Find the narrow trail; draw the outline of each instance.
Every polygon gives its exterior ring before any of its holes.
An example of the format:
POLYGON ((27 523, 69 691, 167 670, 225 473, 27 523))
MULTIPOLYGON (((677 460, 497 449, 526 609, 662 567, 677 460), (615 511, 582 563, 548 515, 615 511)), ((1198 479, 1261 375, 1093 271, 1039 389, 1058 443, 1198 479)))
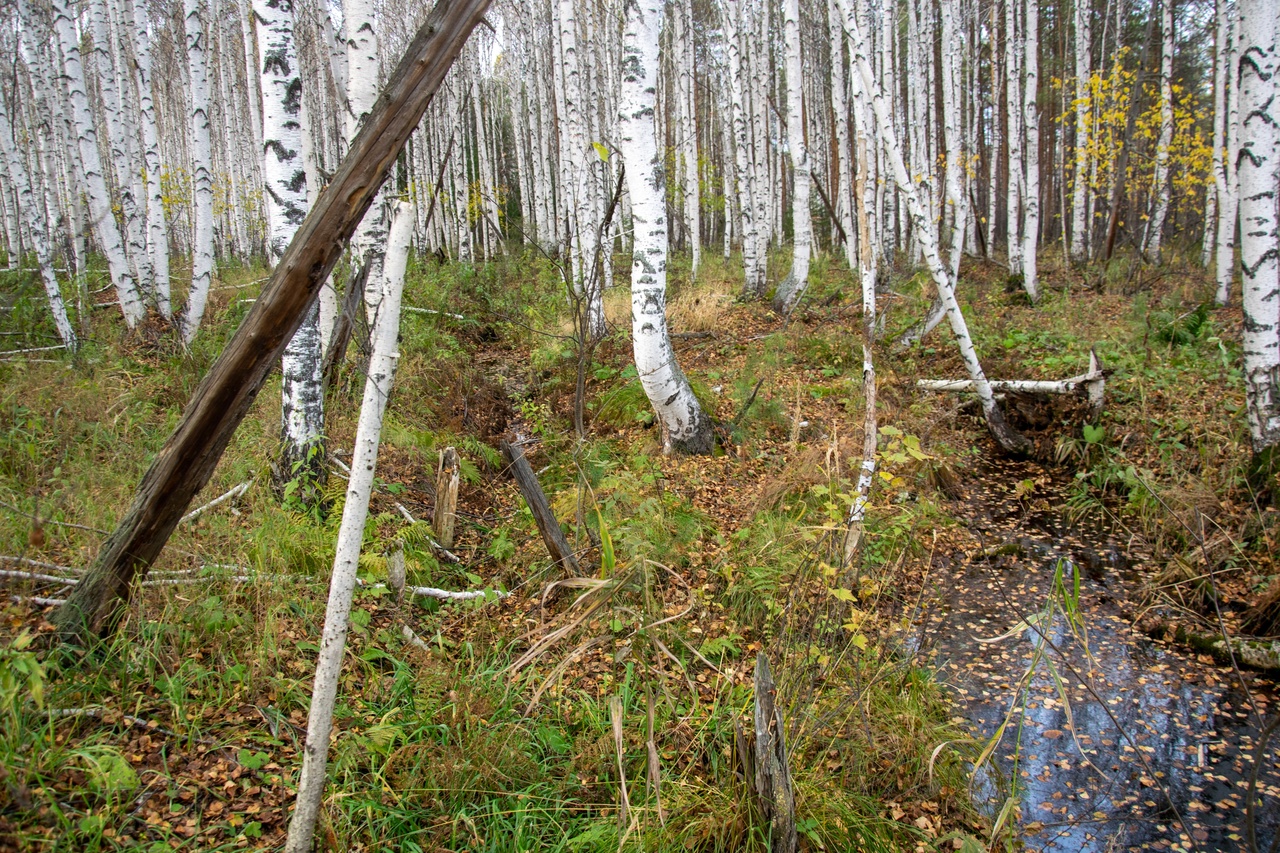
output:
POLYGON ((977 466, 951 510, 976 546, 966 554, 936 555, 915 616, 916 648, 935 668, 975 736, 990 738, 1008 714, 1009 722, 995 757, 997 774, 980 774, 974 794, 997 814, 1011 778, 1016 777, 1026 849, 1051 851, 1178 850, 1249 850, 1246 812, 1251 774, 1257 771, 1257 842, 1266 851, 1280 830, 1280 742, 1270 741, 1260 766, 1254 767, 1262 717, 1269 720, 1280 707, 1275 683, 1251 673, 1239 676, 1204 656, 1162 646, 1142 635, 1126 617, 1144 566, 1104 531, 1073 527, 1062 517, 1066 483, 1063 476, 1032 463, 988 459, 977 466), (1078 567, 1085 643, 1070 628, 1060 609, 1043 635, 1062 688, 1043 664, 1019 692, 1041 634, 1029 629, 992 643, 1024 619, 1045 610, 1060 558, 1078 567))

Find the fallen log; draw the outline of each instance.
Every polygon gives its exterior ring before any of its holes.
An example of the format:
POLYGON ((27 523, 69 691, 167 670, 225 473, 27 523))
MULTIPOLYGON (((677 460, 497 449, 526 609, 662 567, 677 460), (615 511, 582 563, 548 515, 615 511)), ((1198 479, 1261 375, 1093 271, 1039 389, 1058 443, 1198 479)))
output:
POLYGON ((542 538, 552 559, 573 575, 581 575, 580 567, 550 507, 544 492, 519 445, 501 441, 500 449, 509 463, 510 470, 533 516, 542 538))
MULTIPOLYGON (((1102 369, 1095 352, 1091 350, 1089 370, 1084 374, 1058 381, 1026 380, 989 380, 992 391, 1050 394, 1077 394, 1083 389, 1091 408, 1096 413, 1101 411, 1104 400, 1106 371, 1102 369)), ((972 380, 935 380, 923 379, 917 381, 917 387, 925 390, 959 392, 974 390, 972 380)))

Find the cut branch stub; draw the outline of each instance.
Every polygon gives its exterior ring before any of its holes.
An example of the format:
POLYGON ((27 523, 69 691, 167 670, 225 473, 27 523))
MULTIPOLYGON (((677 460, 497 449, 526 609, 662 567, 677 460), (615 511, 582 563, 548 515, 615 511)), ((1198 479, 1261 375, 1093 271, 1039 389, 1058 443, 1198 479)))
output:
POLYGON ((127 601, 136 574, 145 573, 155 560, 195 494, 207 483, 239 423, 245 416, 288 340, 299 327, 354 231, 474 27, 481 21, 490 0, 438 0, 401 60, 330 183, 320 194, 245 320, 198 387, 181 420, 143 478, 130 509, 105 544, 85 579, 53 617, 64 638, 76 640, 108 634, 127 601))

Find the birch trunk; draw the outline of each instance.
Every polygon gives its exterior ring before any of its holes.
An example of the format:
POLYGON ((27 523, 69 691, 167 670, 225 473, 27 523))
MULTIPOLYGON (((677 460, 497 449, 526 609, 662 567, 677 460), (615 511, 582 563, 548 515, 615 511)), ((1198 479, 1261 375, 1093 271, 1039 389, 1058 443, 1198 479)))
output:
POLYGON ((987 380, 956 299, 948 271, 939 253, 935 225, 927 216, 906 168, 901 149, 893 129, 883 95, 873 77, 861 31, 853 14, 850 0, 839 0, 845 17, 845 26, 853 44, 855 59, 865 92, 877 117, 880 134, 896 182, 907 204, 920 240, 925 259, 944 302, 946 313, 960 350, 961 355, 979 396, 988 427, 999 444, 1009 453, 1024 454, 1030 449, 1030 443, 1007 424, 987 380))
POLYGON ((721 17, 728 59, 730 114, 734 147, 736 185, 738 194, 744 275, 744 290, 746 294, 758 297, 764 293, 764 267, 758 256, 759 243, 757 230, 759 226, 756 216, 756 171, 752 158, 752 141, 747 103, 747 72, 742 54, 742 5, 732 0, 721 0, 721 17))
POLYGON ((296 807, 290 822, 285 847, 286 853, 310 853, 315 826, 322 800, 333 712, 338 689, 361 548, 375 472, 384 413, 390 395, 399 354, 397 343, 404 276, 415 215, 411 203, 399 202, 391 225, 380 298, 374 305, 375 320, 371 355, 357 428, 347 494, 337 540, 330 590, 311 700, 296 807))
MULTIPOLYGON (((1216 252, 1218 223, 1218 210, 1225 192, 1224 158, 1226 110, 1226 95, 1227 75, 1223 61, 1227 50, 1228 32, 1223 25, 1226 7, 1226 0, 1215 0, 1215 43, 1213 55, 1213 79, 1212 86, 1214 101, 1211 173, 1214 181, 1206 190, 1205 229, 1202 244, 1202 265, 1208 270, 1214 261, 1216 252)), ((1226 302, 1217 302, 1220 306, 1226 302)))
POLYGON ((664 452, 711 453, 714 442, 711 421, 702 410, 678 364, 668 334, 665 313, 665 295, 668 242, 665 212, 665 186, 654 124, 654 108, 663 7, 662 0, 634 0, 626 4, 618 124, 618 147, 626 165, 627 188, 631 197, 633 230, 632 295, 632 329, 634 353, 639 379, 657 415, 662 434, 664 452))
POLYGON ((1092 12, 1089 0, 1074 0, 1074 28, 1075 38, 1074 49, 1075 91, 1075 140, 1074 177, 1072 197, 1072 222, 1070 252, 1071 261, 1081 262, 1085 260, 1088 250, 1089 225, 1086 214, 1086 204, 1089 137, 1089 114, 1091 62, 1091 32, 1092 12))
MULTIPOLYGON (((344 143, 349 146, 376 100, 378 85, 378 25, 372 0, 344 0, 342 18, 347 43, 346 58, 347 78, 344 82, 347 107, 343 128, 344 143)), ((382 269, 387 230, 384 196, 381 190, 353 237, 351 250, 361 263, 369 265, 370 270, 366 286, 365 303, 368 320, 372 324, 374 307, 381 297, 377 291, 383 280, 382 269)))
POLYGON ((159 305, 170 305, 168 230, 165 220, 161 182, 161 164, 156 113, 152 88, 152 65, 150 24, 144 3, 139 0, 126 0, 126 7, 133 21, 134 74, 138 97, 143 153, 148 234, 147 238, 154 278, 153 290, 159 305))
POLYGON ((120 209, 124 225, 124 258, 134 275, 139 295, 151 294, 153 302, 164 318, 169 319, 169 306, 157 303, 152 292, 152 274, 138 211, 127 144, 129 138, 123 117, 124 108, 112 50, 112 42, 105 0, 91 0, 89 7, 93 47, 92 54, 101 111, 104 115, 107 132, 107 152, 116 192, 114 202, 120 209))
POLYGON ((1025 184, 1022 201, 1024 214, 1021 257, 1024 289, 1032 304, 1038 300, 1038 274, 1037 259, 1040 222, 1040 136, 1038 102, 1038 59, 1039 37, 1038 32, 1039 0, 1024 0, 1024 31, 1021 35, 1025 53, 1023 101, 1025 141, 1025 184))
POLYGON ((1173 133, 1172 70, 1174 43, 1174 25, 1172 0, 1162 0, 1161 26, 1162 40, 1160 83, 1160 108, 1161 120, 1160 133, 1157 145, 1154 182, 1153 186, 1154 208, 1146 231, 1145 252, 1154 264, 1160 261, 1162 237, 1170 199, 1169 193, 1170 151, 1173 133))
POLYGON ((1241 241, 1242 297, 1244 319, 1243 348, 1249 431, 1255 455, 1280 446, 1280 228, 1277 202, 1280 197, 1280 49, 1277 23, 1280 19, 1280 0, 1239 0, 1242 39, 1235 78, 1239 85, 1241 122, 1237 163, 1240 194, 1239 206, 1241 241))
POLYGON ((846 97, 847 87, 845 76, 844 36, 839 10, 835 0, 828 0, 827 9, 831 57, 831 102, 834 115, 835 155, 838 161, 838 178, 836 191, 839 222, 846 237, 844 249, 847 263, 851 271, 856 269, 858 254, 866 251, 866 245, 859 232, 854 232, 853 149, 850 138, 849 113, 846 97))
POLYGON ((87 94, 78 38, 67 0, 52 0, 51 4, 57 41, 62 55, 62 69, 71 109, 70 117, 74 130, 78 155, 95 234, 100 248, 106 257, 110 274, 127 328, 133 328, 145 317, 145 309, 134 274, 129 265, 119 227, 114 215, 99 152, 96 129, 87 94))
POLYGON ((211 172, 211 148, 205 30, 203 24, 204 13, 199 0, 185 0, 185 16, 187 55, 190 72, 190 122, 194 208, 192 278, 186 307, 181 319, 181 335, 187 346, 193 341, 201 323, 212 279, 213 265, 213 184, 211 172))
POLYGON ((1017 6, 1023 0, 1005 0, 1005 48, 1004 55, 1007 122, 1007 192, 1006 229, 1008 262, 1010 274, 1016 276, 1023 273, 1022 250, 1022 186, 1025 178, 1022 147, 1024 138, 1023 121, 1022 87, 1019 28, 1017 18, 1017 6))
POLYGON ((779 285, 773 301, 774 310, 786 314, 790 313, 807 288, 812 244, 812 226, 809 206, 811 181, 809 156, 805 139, 805 127, 803 107, 803 74, 798 0, 783 0, 783 20, 787 84, 786 137, 793 173, 792 217, 793 221, 793 259, 789 274, 779 285))
POLYGON ((941 0, 942 64, 944 135, 946 154, 945 189, 948 216, 943 219, 951 223, 950 272, 952 282, 957 280, 967 227, 968 201, 963 189, 967 158, 962 142, 960 115, 962 108, 960 96, 960 55, 963 51, 964 43, 956 19, 960 0, 941 0))
MULTIPOLYGON (((1239 48, 1238 34, 1239 18, 1235 4, 1225 0, 1217 0, 1218 52, 1215 65, 1215 83, 1220 76, 1227 90, 1221 106, 1222 137, 1215 136, 1215 158, 1221 160, 1219 168, 1215 170, 1218 202, 1217 206, 1218 220, 1215 238, 1215 277, 1217 285, 1215 301, 1220 307, 1229 303, 1234 275, 1239 195, 1235 155, 1238 142, 1239 82, 1236 76, 1236 59, 1239 48)), ((1223 84, 1215 86, 1216 98, 1223 84)))
MULTIPOLYGON (((263 174, 267 192, 269 260, 277 262, 310 208, 302 152, 304 130, 301 123, 302 91, 294 33, 293 8, 290 0, 255 0, 254 10, 258 20, 258 47, 261 68, 259 81, 263 111, 263 174)), ((305 506, 318 497, 313 488, 324 476, 323 455, 319 451, 323 429, 322 348, 317 305, 313 305, 286 347, 282 359, 281 449, 275 472, 276 485, 288 494, 291 489, 302 489, 298 497, 305 506)))

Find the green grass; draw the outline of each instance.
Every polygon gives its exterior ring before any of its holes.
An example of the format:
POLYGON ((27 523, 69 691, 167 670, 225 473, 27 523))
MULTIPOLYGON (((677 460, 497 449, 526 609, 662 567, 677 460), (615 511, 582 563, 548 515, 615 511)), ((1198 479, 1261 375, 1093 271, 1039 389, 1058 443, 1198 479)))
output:
MULTIPOLYGON (((750 723, 749 672, 757 652, 767 650, 786 694, 801 835, 807 848, 913 850, 924 837, 911 824, 886 818, 886 802, 938 802, 952 827, 971 825, 959 755, 945 750, 930 774, 929 755, 954 734, 938 686, 872 633, 841 629, 847 613, 821 568, 833 498, 797 484, 729 531, 695 499, 698 490, 722 488, 719 469, 693 464, 675 474, 641 423, 649 413, 621 336, 598 347, 589 371, 590 438, 574 442, 569 415, 576 356, 565 336, 567 306, 552 263, 530 256, 492 265, 461 267, 414 262, 405 304, 464 315, 408 314, 402 323, 401 364, 384 436, 383 482, 366 529, 360 575, 371 584, 383 580, 388 553, 403 544, 411 579, 423 585, 517 590, 514 602, 397 602, 372 590, 356 595, 319 838, 332 849, 616 851, 620 849, 765 850, 768 831, 743 780, 736 728, 750 723), (492 395, 522 389, 508 404, 540 438, 535 468, 596 586, 544 591, 552 579, 530 516, 501 475, 492 395), (464 490, 486 497, 462 518, 467 560, 457 567, 440 562, 391 501, 429 493, 438 450, 453 443, 467 458, 464 490), (570 623, 597 601, 601 606, 516 673, 509 669, 545 629, 570 623), (664 821, 648 779, 650 698, 664 821), (630 797, 631 822, 619 825, 620 761, 630 797), (616 750, 609 704, 620 701, 623 745, 616 750), (402 625, 410 625, 428 649, 405 641, 402 625)), ((278 431, 278 384, 266 385, 198 502, 249 480, 247 495, 179 528, 154 570, 192 583, 142 588, 112 644, 83 659, 63 660, 40 645, 15 646, 22 624, 39 631, 39 620, 15 605, 5 610, 0 748, 0 834, 31 850, 238 849, 277 845, 296 776, 344 480, 330 477, 327 515, 309 517, 281 507, 268 487, 278 431), (45 709, 90 709, 93 715, 50 716, 45 709)), ((219 296, 193 349, 123 339, 113 316, 98 314, 83 352, 51 363, 0 363, 0 550, 78 567, 91 560, 207 368, 247 309, 253 286, 219 296), (42 518, 47 542, 29 547, 34 515, 42 518)), ((740 352, 732 341, 718 341, 741 365, 689 373, 704 399, 739 410, 760 378, 767 384, 739 425, 737 438, 769 450, 788 438, 790 387, 774 389, 792 369, 804 368, 803 401, 849 395, 856 337, 829 325, 802 335, 774 335, 740 352)), ((867 568, 874 574, 913 548, 913 530, 940 519, 931 504, 906 497, 923 479, 915 470, 904 473, 902 494, 872 513, 867 568)), ((350 447, 361 375, 354 347, 330 408, 330 446, 350 447)), ((737 292, 731 269, 716 259, 698 275, 711 292, 737 292)), ((845 271, 820 265, 815 298, 836 293, 845 271)), ((250 284, 262 271, 227 267, 228 283, 250 284)), ((35 314, 9 319, 28 331, 41 328, 35 314)))

